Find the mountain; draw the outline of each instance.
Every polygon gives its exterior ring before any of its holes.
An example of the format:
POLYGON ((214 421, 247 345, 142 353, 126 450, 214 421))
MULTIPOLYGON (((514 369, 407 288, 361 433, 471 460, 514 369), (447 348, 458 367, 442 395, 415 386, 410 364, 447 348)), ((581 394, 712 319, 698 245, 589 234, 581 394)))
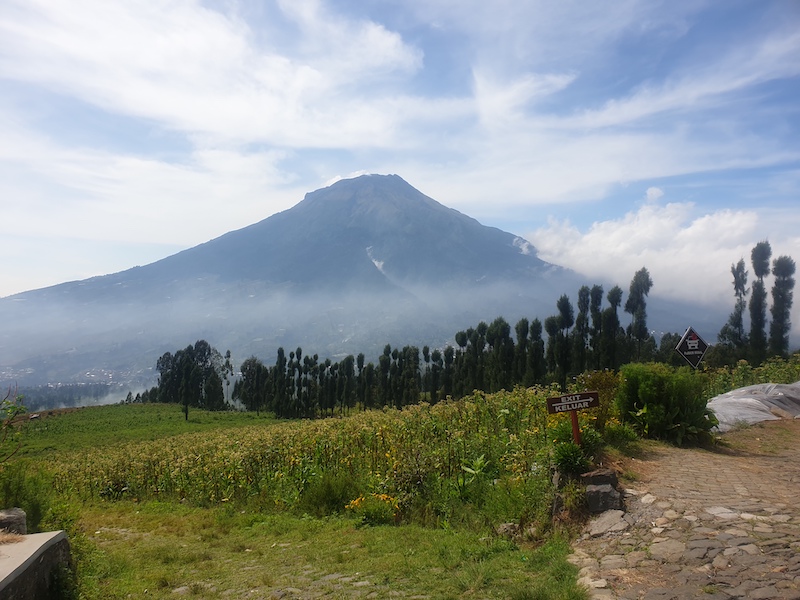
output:
POLYGON ((155 359, 164 352, 181 348, 202 338, 224 352, 228 348, 239 363, 252 353, 271 363, 279 346, 296 347, 328 357, 363 352, 371 359, 387 344, 444 346, 456 331, 503 314, 512 324, 521 316, 542 318, 554 312, 555 299, 563 293, 575 294, 580 283, 573 273, 540 260, 526 240, 474 220, 429 198, 395 175, 369 175, 347 180, 310 193, 297 205, 262 221, 148 265, 113 274, 32 291, 0 299, 0 378, 27 384, 105 379, 153 384, 155 359))

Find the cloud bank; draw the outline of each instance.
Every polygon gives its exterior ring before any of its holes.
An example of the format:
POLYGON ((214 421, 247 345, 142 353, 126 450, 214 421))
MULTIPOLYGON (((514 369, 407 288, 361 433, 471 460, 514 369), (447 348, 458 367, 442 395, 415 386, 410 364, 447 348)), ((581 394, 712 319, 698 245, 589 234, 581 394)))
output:
MULTIPOLYGON (((592 280, 620 285, 626 293, 633 274, 642 267, 648 268, 654 283, 650 297, 694 302, 715 311, 732 312, 734 304, 733 283, 730 266, 744 257, 749 273, 749 284, 753 281, 750 253, 756 242, 770 240, 774 258, 781 255, 789 255, 800 262, 800 214, 763 214, 758 210, 738 210, 722 209, 706 213, 690 202, 657 202, 664 192, 652 187, 647 190, 644 202, 636 209, 617 219, 596 222, 584 230, 565 220, 551 220, 547 225, 529 233, 527 237, 536 247, 541 258, 570 268, 592 280)), ((792 315, 792 339, 797 340, 800 335, 800 291, 796 291, 792 315)), ((772 285, 771 276, 767 281, 768 291, 772 285)))
MULTIPOLYGON (((6 225, 21 248, 57 247, 65 260, 25 259, 29 253, 0 246, 0 261, 15 263, 0 283, 0 295, 133 266, 172 249, 188 247, 260 220, 301 200, 304 194, 352 172, 397 173, 425 193, 484 222, 520 233, 537 229, 550 216, 569 235, 568 222, 590 235, 590 224, 625 227, 642 198, 628 190, 650 188, 649 202, 660 203, 659 192, 679 184, 703 190, 689 199, 697 212, 738 222, 756 206, 775 212, 795 207, 800 187, 799 121, 796 102, 800 60, 800 8, 794 3, 656 3, 645 0, 586 2, 368 1, 356 4, 334 0, 151 1, 144 4, 109 0, 8 0, 0 4, 0 205, 6 225)), ((687 250, 672 257, 691 261, 675 268, 685 273, 696 258, 687 250)), ((751 243, 744 239, 721 250, 721 255, 751 243)), ((682 222, 698 231, 700 213, 682 222)), ((556 263, 572 260, 566 247, 564 257, 549 253, 556 263)), ((769 219, 759 210, 759 224, 769 219)))

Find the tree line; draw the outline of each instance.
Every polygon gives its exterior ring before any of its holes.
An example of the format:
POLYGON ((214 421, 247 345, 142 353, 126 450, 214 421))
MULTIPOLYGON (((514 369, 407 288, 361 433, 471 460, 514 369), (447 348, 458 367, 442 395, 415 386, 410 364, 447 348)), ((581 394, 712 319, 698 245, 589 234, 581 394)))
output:
POLYGON ((204 340, 174 354, 167 352, 157 360, 158 386, 128 401, 181 403, 188 416, 190 406, 219 411, 233 404, 250 411, 268 411, 280 418, 311 417, 345 413, 357 407, 364 409, 386 407, 400 408, 423 400, 434 403, 449 397, 460 398, 477 389, 492 392, 514 387, 556 382, 564 389, 569 378, 588 369, 614 369, 631 360, 669 360, 677 333, 658 349, 647 327, 646 300, 653 283, 647 268, 640 269, 631 280, 627 301, 623 304, 623 290, 615 285, 606 293, 602 285, 582 286, 577 293, 577 312, 566 293, 556 301, 556 313, 543 320, 521 318, 513 328, 502 316, 455 333, 454 343, 441 348, 409 346, 394 348, 387 343, 376 363, 367 362, 363 353, 334 361, 304 352, 300 347, 287 353, 279 347, 274 363, 269 365, 254 355, 244 360, 235 378, 229 350, 224 357, 204 340), (631 316, 627 328, 621 324, 620 309, 631 316), (233 390, 224 390, 234 378, 233 390))
MULTIPOLYGON (((356 408, 402 407, 422 401, 434 403, 449 397, 460 398, 480 389, 489 393, 518 386, 557 383, 563 391, 571 378, 587 370, 618 369, 623 363, 656 361, 680 366, 681 358, 673 351, 682 337, 680 333, 665 333, 658 344, 647 326, 647 299, 654 282, 645 266, 634 274, 623 305, 624 292, 617 284, 606 292, 602 285, 583 286, 578 290, 576 307, 565 293, 556 301, 556 312, 543 320, 522 318, 512 327, 502 316, 455 333, 454 343, 441 348, 409 346, 394 348, 387 343, 376 363, 367 362, 363 353, 336 361, 306 353, 299 347, 287 353, 279 347, 274 363, 268 365, 255 355, 245 359, 235 377, 229 350, 224 356, 203 340, 174 354, 167 352, 157 361, 158 385, 129 401, 181 403, 187 415, 190 407, 221 411, 234 405, 249 411, 269 411, 279 418, 304 418, 346 413, 356 408), (621 311, 630 315, 624 327, 621 311)), ((757 280, 751 293, 749 334, 744 327, 748 275, 743 260, 732 267, 737 304, 707 360, 717 366, 748 358, 757 366, 768 356, 788 356, 789 313, 792 305, 794 260, 781 256, 772 263, 773 284, 770 335, 766 337, 766 278, 771 251, 766 241, 753 248, 752 259, 757 280)))
POLYGON ((749 275, 744 258, 731 265, 735 302, 734 308, 727 321, 718 334, 719 346, 715 349, 720 363, 731 364, 745 359, 752 364, 759 365, 767 358, 773 356, 786 357, 789 353, 790 314, 793 301, 794 277, 796 269, 795 261, 789 256, 779 256, 770 263, 772 249, 768 241, 761 241, 751 249, 751 262, 755 279, 749 291, 747 286, 749 275), (771 291, 772 303, 769 312, 772 318, 767 332, 767 315, 768 309, 766 279, 770 274, 774 277, 771 291), (750 295, 749 306, 749 329, 745 323, 745 316, 748 306, 748 291, 750 295))

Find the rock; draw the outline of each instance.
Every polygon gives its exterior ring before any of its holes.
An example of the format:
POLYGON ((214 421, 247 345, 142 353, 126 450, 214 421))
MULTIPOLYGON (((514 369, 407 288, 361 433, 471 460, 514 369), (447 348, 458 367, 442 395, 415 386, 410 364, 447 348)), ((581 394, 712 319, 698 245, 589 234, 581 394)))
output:
POLYGON ((718 555, 713 559, 712 564, 713 569, 725 569, 729 566, 728 563, 728 558, 723 555, 718 555))
POLYGON ((22 535, 27 535, 26 520, 26 514, 21 508, 12 508, 0 511, 0 530, 4 530, 9 533, 16 533, 22 535))
POLYGON ((686 549, 686 545, 682 541, 671 539, 655 543, 650 546, 650 555, 655 559, 670 562, 678 560, 683 554, 686 549))
POLYGON ((706 512, 720 519, 728 520, 737 518, 739 515, 734 511, 728 508, 720 506, 715 506, 706 509, 706 512))
POLYGON ((602 514, 596 519, 589 524, 588 531, 591 537, 597 537, 609 532, 615 532, 625 530, 629 525, 623 518, 625 513, 621 510, 608 510, 602 514))
POLYGON ((610 510, 621 510, 623 507, 622 495, 610 484, 590 484, 586 486, 586 497, 589 511, 592 513, 601 513, 610 510))
POLYGON ((740 550, 752 556, 760 555, 761 551, 757 545, 753 544, 747 544, 739 547, 740 550))
POLYGON ((605 468, 601 468, 590 472, 584 473, 580 476, 583 484, 587 486, 592 485, 609 485, 613 488, 617 488, 618 484, 618 480, 616 472, 611 469, 605 468))

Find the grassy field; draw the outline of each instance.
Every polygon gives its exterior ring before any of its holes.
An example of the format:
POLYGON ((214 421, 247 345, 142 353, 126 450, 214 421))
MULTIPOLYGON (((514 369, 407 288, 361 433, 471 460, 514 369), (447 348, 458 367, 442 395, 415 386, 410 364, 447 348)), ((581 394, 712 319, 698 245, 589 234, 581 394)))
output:
POLYGON ((551 525, 549 510, 553 492, 545 463, 564 424, 544 412, 542 390, 476 396, 457 403, 412 407, 404 411, 373 411, 339 419, 281 422, 249 414, 191 411, 188 423, 177 405, 119 405, 90 408, 42 417, 25 425, 23 448, 0 475, 0 492, 5 503, 25 507, 34 529, 66 528, 77 558, 78 576, 73 598, 173 598, 180 594, 201 598, 587 598, 575 584, 576 571, 567 561, 569 529, 551 525), (530 534, 514 541, 495 534, 495 526, 507 521, 525 524, 530 534))

